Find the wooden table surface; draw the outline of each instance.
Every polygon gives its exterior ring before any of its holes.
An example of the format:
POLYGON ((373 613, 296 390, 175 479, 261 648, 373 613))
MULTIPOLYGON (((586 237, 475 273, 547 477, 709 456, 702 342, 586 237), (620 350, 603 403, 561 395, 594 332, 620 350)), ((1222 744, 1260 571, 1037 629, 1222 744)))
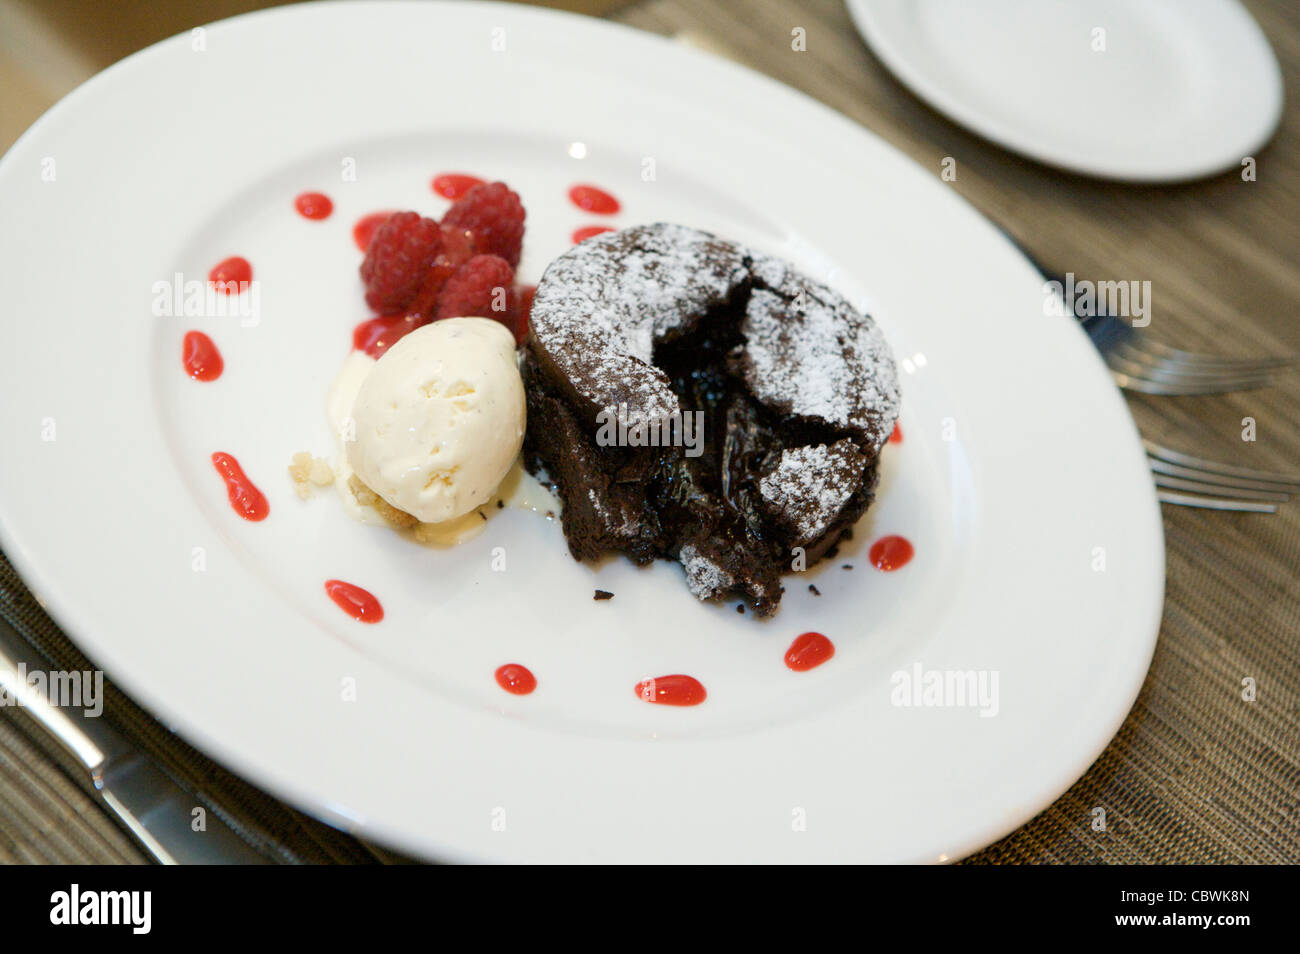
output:
MULTIPOLYGON (((1149 335, 1181 347, 1239 355, 1300 352, 1300 110, 1300 6, 1292 0, 1245 0, 1281 61, 1288 105, 1278 135, 1258 156, 1254 182, 1232 171, 1205 181, 1158 188, 1112 184, 1058 172, 1006 152, 957 127, 910 95, 863 45, 840 0, 652 0, 623 4, 590 0, 582 5, 624 23, 703 46, 800 89, 870 129, 938 176, 946 156, 956 160, 956 190, 1048 266, 1083 278, 1151 281, 1153 312, 1149 335), (791 51, 792 28, 806 29, 807 51, 791 51)), ((1137 705, 1114 742, 1084 778, 1033 822, 970 860, 989 862, 1300 862, 1300 586, 1300 504, 1297 500, 1273 516, 1225 514, 1165 506, 1168 571, 1165 618, 1153 666, 1137 705), (1114 822, 1102 833, 1089 824, 1098 805, 1114 822), (1245 677, 1260 686, 1254 703, 1240 698, 1245 677)), ((1291 371, 1273 388, 1231 395, 1190 398, 1128 398, 1141 432, 1165 444, 1197 454, 1277 470, 1300 471, 1300 371, 1291 371), (1256 420, 1257 440, 1242 441, 1242 419, 1256 420)), ((15 731, 0 717, 0 820, 35 819, 25 831, 0 825, 0 858, 115 861, 139 856, 80 790, 61 781, 56 765, 15 731), (22 795, 26 814, 7 809, 22 795)), ((44 108, 49 89, 15 74, 25 60, 0 44, 0 78, 8 80, 1 136, 7 142, 44 108)), ((100 40, 92 44, 63 43, 63 78, 125 54, 100 40)), ((192 20, 167 24, 169 33, 223 14, 230 3, 193 3, 192 20)), ((21 15, 29 28, 32 4, 0 0, 0 16, 21 15)), ((132 19, 131 48, 156 38, 132 19)))

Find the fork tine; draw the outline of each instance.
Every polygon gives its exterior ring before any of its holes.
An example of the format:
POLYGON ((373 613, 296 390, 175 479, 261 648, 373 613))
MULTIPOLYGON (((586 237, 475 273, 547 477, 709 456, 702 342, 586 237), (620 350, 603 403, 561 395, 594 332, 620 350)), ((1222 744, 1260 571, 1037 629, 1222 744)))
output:
POLYGON ((1197 470, 1205 474, 1242 478, 1277 485, 1300 494, 1300 476, 1224 464, 1173 450, 1158 444, 1148 439, 1142 439, 1142 445, 1149 456, 1173 464, 1197 470))
POLYGON ((1238 382, 1198 383, 1174 383, 1158 382, 1112 370, 1112 377, 1120 388, 1141 393, 1159 396, 1179 396, 1216 394, 1257 389, 1268 386, 1268 378, 1254 379, 1238 382))
POLYGON ((1149 364, 1132 360, 1132 352, 1127 349, 1117 348, 1106 356, 1107 364, 1111 369, 1135 378, 1140 378, 1155 383, 1196 386, 1239 386, 1245 384, 1264 384, 1271 379, 1272 372, 1265 370, 1205 369, 1183 368, 1167 364, 1149 364))
POLYGON ((1277 493, 1291 493, 1300 492, 1300 487, 1294 485, 1233 476, 1220 475, 1171 463, 1157 459, 1149 459, 1148 462, 1153 473, 1215 485, 1220 490, 1239 490, 1262 491, 1277 493))
POLYGON ((1223 369, 1244 370, 1278 370, 1292 366, 1296 363, 1294 359, 1280 357, 1272 358, 1220 358, 1216 356, 1178 351, 1171 348, 1172 354, 1159 354, 1155 356, 1167 361, 1172 365, 1201 370, 1223 369))
POLYGON ((1156 487, 1177 490, 1184 490, 1207 495, 1230 493, 1232 498, 1243 500, 1270 501, 1278 503, 1285 503, 1291 498, 1285 493, 1242 488, 1198 480, 1156 473, 1155 478, 1156 487))
POLYGON ((1109 350, 1108 355, 1131 363, 1135 366, 1169 374, 1201 377, 1214 376, 1258 374, 1270 374, 1276 372, 1276 368, 1262 367, 1253 362, 1225 364, 1215 364, 1200 362, 1188 362, 1162 355, 1154 354, 1133 340, 1120 341, 1109 350))
POLYGON ((1197 366, 1214 367, 1255 368, 1264 369, 1288 367, 1300 363, 1300 354, 1282 355, 1260 358, 1240 358, 1192 352, 1172 347, 1161 342, 1146 339, 1144 335, 1141 339, 1141 348, 1154 356, 1165 358, 1173 362, 1197 366))
POLYGON ((1183 494, 1165 490, 1157 490, 1158 500, 1164 503, 1198 508, 1231 511, 1252 512, 1272 514, 1278 512, 1275 504, 1251 502, 1183 494))

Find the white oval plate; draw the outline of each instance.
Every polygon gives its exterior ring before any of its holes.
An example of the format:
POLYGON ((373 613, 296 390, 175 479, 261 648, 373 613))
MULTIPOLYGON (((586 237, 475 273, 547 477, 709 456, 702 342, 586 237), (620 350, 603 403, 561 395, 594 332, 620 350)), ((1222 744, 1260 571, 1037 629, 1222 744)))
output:
POLYGON ((0 255, 10 304, 0 345, 3 545, 48 609, 95 661, 174 730, 265 789, 347 829, 428 858, 523 861, 930 861, 959 857, 1013 829, 1060 795, 1100 753, 1130 708, 1150 662, 1162 604, 1163 550, 1159 512, 1132 420, 1097 356, 1071 321, 1045 316, 1042 280, 998 232, 936 179, 857 126, 773 81, 626 28, 566 15, 493 4, 331 3, 284 8, 228 21, 143 51, 83 86, 43 118, 0 164, 0 255), (904 365, 904 443, 889 448, 878 502, 837 559, 790 581, 781 613, 770 623, 691 599, 674 564, 580 566, 568 557, 559 526, 527 511, 501 511, 478 539, 455 550, 433 551, 347 517, 336 497, 298 501, 284 471, 295 450, 331 451, 324 396, 364 310, 350 225, 380 208, 444 209, 427 184, 435 172, 463 170, 508 180, 529 210, 523 277, 534 281, 574 228, 597 220, 567 203, 566 188, 582 180, 610 188, 625 204, 609 224, 680 220, 789 256, 874 309, 904 365), (155 282, 202 278, 218 259, 246 255, 260 284, 260 321, 154 317, 155 282), (997 672, 996 709, 891 705, 894 672, 997 672), (208 455, 233 452, 270 499, 270 518, 254 525, 233 514, 208 455), (707 703, 687 710, 644 704, 632 689, 641 678, 690 672, 709 687, 707 703), (179 341, 190 327, 206 328, 225 352, 226 374, 207 385, 182 374, 179 341), (367 586, 384 601, 386 620, 370 627, 342 615, 321 588, 333 576, 367 586), (782 665, 788 643, 806 629, 832 636, 836 658, 804 675, 782 665), (891 575, 867 566, 867 544, 892 531, 916 543, 916 560, 891 575), (505 661, 528 664, 541 682, 531 697, 507 696, 491 675, 505 661), (292 211, 293 196, 313 188, 335 198, 333 218, 311 223, 292 211))
POLYGON ((1280 67, 1262 31, 1237 0, 986 0, 846 0, 852 17, 867 43, 899 80, 934 108, 990 141, 1045 163, 1082 174, 1128 181, 1182 181, 1237 168, 1269 141, 1282 116, 1283 88, 1280 67))

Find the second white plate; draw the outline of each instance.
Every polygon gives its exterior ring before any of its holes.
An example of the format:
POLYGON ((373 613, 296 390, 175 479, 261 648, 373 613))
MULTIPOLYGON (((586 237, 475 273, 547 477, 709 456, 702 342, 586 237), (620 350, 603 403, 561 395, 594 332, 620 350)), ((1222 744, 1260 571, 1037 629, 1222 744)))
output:
POLYGON ((1152 182, 1194 179, 1236 167, 1268 143, 1280 120, 1284 95, 1280 68, 1265 36, 1238 0, 1041 0, 846 0, 853 19, 870 47, 900 80, 933 107, 986 139, 1052 166, 1097 177, 1152 182))

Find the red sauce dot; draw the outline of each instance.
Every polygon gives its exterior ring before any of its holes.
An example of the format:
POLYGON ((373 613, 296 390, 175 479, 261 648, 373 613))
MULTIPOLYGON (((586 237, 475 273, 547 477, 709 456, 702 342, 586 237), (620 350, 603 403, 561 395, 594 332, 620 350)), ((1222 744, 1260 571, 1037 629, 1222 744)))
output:
POLYGON ((617 199, 609 193, 592 185, 580 184, 572 187, 569 191, 569 197, 576 206, 586 211, 598 214, 616 214, 621 207, 617 199))
POLYGON ((354 619, 366 623, 376 623, 384 619, 384 612, 380 603, 370 592, 356 585, 335 579, 327 580, 324 586, 326 593, 337 606, 354 619))
POLYGON ((296 210, 307 219, 316 220, 322 220, 329 217, 333 210, 332 200, 324 194, 315 192, 307 192, 296 197, 294 202, 296 210))
POLYGON ((534 691, 537 686, 537 679, 529 669, 519 664, 509 664, 499 667, 495 672, 495 678, 500 687, 506 691, 518 695, 525 695, 534 691))
POLYGON ((417 314, 379 316, 360 323, 353 329, 353 348, 364 352, 377 359, 398 340, 417 328, 427 323, 424 317, 417 314))
POLYGON ((589 238, 602 234, 614 231, 611 227, 605 226, 586 226, 577 229, 573 232, 571 238, 573 244, 577 244, 589 238))
POLYGON ((220 291, 228 295, 238 293, 244 290, 247 284, 252 278, 252 266, 245 258, 235 256, 224 260, 216 265, 210 272, 209 279, 220 291))
POLYGON ((366 215, 356 222, 352 231, 355 244, 362 252, 366 251, 375 230, 394 213, 390 211, 381 211, 366 215))
POLYGON ((707 697, 707 691, 699 681, 689 675, 673 674, 642 681, 636 685, 635 690, 638 697, 649 703, 679 706, 692 706, 702 704, 707 697))
POLYGON ((514 312, 506 323, 514 333, 517 347, 523 345, 527 337, 532 305, 536 290, 536 286, 529 286, 519 287, 514 312))
POLYGON ((476 185, 482 184, 484 180, 467 174, 447 173, 436 176, 431 183, 432 190, 439 195, 450 200, 458 199, 476 185))
POLYGON ((215 380, 221 375, 225 364, 217 347, 210 337, 201 331, 191 330, 184 336, 182 350, 183 365, 187 374, 197 380, 207 382, 215 380))
POLYGON ((907 564, 912 558, 914 554, 914 546, 902 536, 890 535, 882 538, 873 543, 869 551, 870 562, 877 568, 883 571, 891 571, 896 570, 907 564))
POLYGON ((248 520, 256 522, 265 519, 269 513, 269 504, 262 493, 245 474, 237 460, 231 454, 221 452, 211 454, 213 465, 226 483, 229 502, 236 513, 248 520))
POLYGON ((833 643, 824 635, 814 632, 806 632, 796 638, 785 654, 785 663, 791 670, 801 672, 810 670, 828 661, 833 657, 835 650, 833 643))
POLYGON ((903 439, 903 434, 900 423, 896 422, 889 438, 887 442, 897 444, 902 443, 903 439))

